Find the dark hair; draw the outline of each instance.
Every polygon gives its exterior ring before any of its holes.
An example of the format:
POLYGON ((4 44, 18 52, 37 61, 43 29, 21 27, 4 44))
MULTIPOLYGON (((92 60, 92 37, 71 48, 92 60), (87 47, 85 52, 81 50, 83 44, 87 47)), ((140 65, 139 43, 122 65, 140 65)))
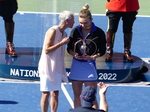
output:
POLYGON ((84 4, 86 5, 83 5, 82 9, 79 13, 78 17, 83 18, 87 18, 92 19, 92 17, 91 12, 87 9, 89 9, 89 5, 88 4, 84 4))

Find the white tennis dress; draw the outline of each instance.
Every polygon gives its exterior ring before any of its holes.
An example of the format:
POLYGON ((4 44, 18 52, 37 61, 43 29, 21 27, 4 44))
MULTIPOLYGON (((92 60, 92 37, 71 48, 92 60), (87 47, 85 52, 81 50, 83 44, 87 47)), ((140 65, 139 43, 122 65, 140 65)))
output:
MULTIPOLYGON (((68 83, 68 79, 66 73, 64 62, 65 46, 66 45, 63 45, 54 51, 46 54, 45 51, 45 45, 46 41, 45 43, 47 37, 47 33, 48 33, 50 29, 46 32, 46 33, 43 46, 42 52, 39 62, 38 68, 40 76, 40 90, 43 91, 52 91, 59 90, 61 89, 61 85, 62 79, 63 81, 68 83)), ((58 27, 59 26, 53 26, 52 28, 56 29, 56 33, 54 41, 54 44, 56 44, 61 41, 65 36, 66 38, 66 33, 64 30, 63 35, 60 31, 58 27)))

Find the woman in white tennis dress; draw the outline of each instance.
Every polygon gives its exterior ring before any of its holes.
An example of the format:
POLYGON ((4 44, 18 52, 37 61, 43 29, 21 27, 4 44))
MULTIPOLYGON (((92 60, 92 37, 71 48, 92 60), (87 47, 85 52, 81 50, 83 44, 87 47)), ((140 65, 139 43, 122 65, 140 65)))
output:
POLYGON ((40 90, 42 91, 41 104, 41 108, 42 112, 47 112, 48 108, 50 92, 51 94, 51 99, 50 103, 51 107, 51 112, 56 112, 58 104, 58 97, 59 91, 61 88, 61 83, 63 78, 63 81, 68 82, 68 80, 65 69, 64 62, 65 44, 67 44, 69 42, 69 38, 65 37, 67 36, 65 31, 63 31, 67 28, 72 28, 74 23, 74 15, 72 12, 68 11, 63 11, 59 16, 60 24, 56 26, 51 27, 46 33, 43 46, 41 57, 40 59, 38 68, 40 76, 40 90))

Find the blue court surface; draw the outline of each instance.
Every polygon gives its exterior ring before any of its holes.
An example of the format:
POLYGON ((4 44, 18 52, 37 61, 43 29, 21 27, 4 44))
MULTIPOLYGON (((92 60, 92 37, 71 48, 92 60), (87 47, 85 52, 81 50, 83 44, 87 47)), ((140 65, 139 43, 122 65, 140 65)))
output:
MULTIPOLYGON (((12 80, 1 79, 0 84, 0 112, 40 112, 40 101, 41 93, 39 89, 39 82, 28 81, 12 80)), ((149 82, 139 82, 137 83, 111 83, 107 84, 110 85, 107 92, 107 99, 109 106, 109 112, 150 112, 150 89, 149 82)), ((53 25, 58 24, 57 20, 58 14, 35 13, 31 13, 17 12, 14 17, 15 23, 15 28, 14 43, 16 47, 42 47, 43 43, 44 36, 47 29, 53 25)), ((150 58, 150 54, 149 50, 150 46, 149 41, 150 41, 149 34, 150 21, 150 17, 144 17, 138 16, 134 24, 133 33, 133 42, 131 50, 133 55, 142 58, 150 58)), ((67 85, 62 83, 62 91, 60 91, 58 112, 67 112, 68 109, 72 108, 73 93, 71 85, 67 85)), ((123 43, 121 21, 116 36, 114 48, 114 51, 123 52, 123 43)), ((93 15, 93 19, 94 23, 105 31, 106 31, 107 27, 107 17, 104 15, 93 15)), ((0 29, 1 39, 0 48, 4 48, 6 39, 5 38, 4 26, 2 18, 0 18, 0 29)), ((75 25, 78 25, 77 15, 75 15, 75 25)), ((71 29, 67 29, 68 36, 71 29)), ((99 97, 97 94, 97 98, 99 102, 99 97)))
MULTIPOLYGON (((31 82, 5 81, 1 81, 0 84, 0 112, 40 112, 40 101, 41 93, 39 90, 39 82, 31 82)), ((109 87, 107 91, 107 101, 109 105, 109 112, 149 112, 150 108, 149 104, 150 102, 150 86, 146 84, 125 84, 121 85, 113 84, 115 85, 109 84, 108 83, 109 87)), ((67 112, 69 108, 71 108, 73 98, 73 94, 72 90, 71 85, 62 84, 62 91, 60 91, 59 98, 59 103, 58 112, 67 112)), ((99 102, 99 95, 97 95, 97 98, 99 102)))

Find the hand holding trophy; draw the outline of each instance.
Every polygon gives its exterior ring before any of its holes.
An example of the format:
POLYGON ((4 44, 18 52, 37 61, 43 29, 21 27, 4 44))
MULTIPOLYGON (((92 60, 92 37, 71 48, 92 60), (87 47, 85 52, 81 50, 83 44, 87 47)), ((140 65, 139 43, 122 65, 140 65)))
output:
POLYGON ((97 46, 95 42, 89 39, 79 39, 79 40, 75 42, 74 47, 74 52, 75 56, 74 56, 76 59, 89 60, 92 58, 89 59, 89 57, 95 54, 97 50, 97 46))

